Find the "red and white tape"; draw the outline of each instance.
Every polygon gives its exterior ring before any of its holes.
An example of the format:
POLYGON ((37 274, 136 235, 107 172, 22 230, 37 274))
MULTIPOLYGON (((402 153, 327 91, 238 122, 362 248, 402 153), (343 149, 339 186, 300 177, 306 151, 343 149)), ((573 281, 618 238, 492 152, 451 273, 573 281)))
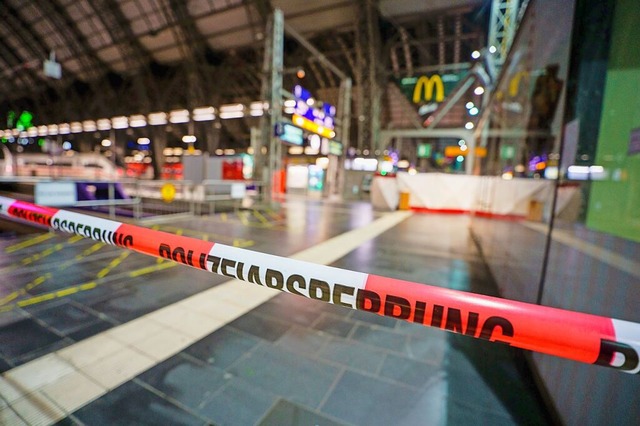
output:
POLYGON ((59 231, 75 234, 156 257, 168 259, 196 268, 305 297, 437 328, 473 337, 511 345, 520 348, 579 361, 611 367, 632 374, 640 372, 640 324, 604 317, 530 304, 405 281, 315 264, 200 240, 90 216, 37 205, 0 196, 0 214, 47 226, 59 231))

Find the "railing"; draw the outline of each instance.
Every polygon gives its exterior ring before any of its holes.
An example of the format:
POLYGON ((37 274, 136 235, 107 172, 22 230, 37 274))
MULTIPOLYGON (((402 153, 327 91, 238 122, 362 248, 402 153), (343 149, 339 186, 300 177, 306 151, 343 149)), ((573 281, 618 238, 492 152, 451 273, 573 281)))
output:
POLYGON ((41 183, 69 183, 76 184, 76 195, 66 202, 64 196, 58 199, 50 197, 49 205, 59 207, 90 208, 101 213, 106 213, 111 219, 120 216, 131 217, 136 220, 164 220, 178 216, 187 216, 212 214, 225 209, 237 210, 242 207, 250 207, 255 201, 260 199, 262 186, 260 182, 246 181, 206 180, 198 184, 189 181, 173 180, 165 180, 159 181, 124 179, 116 181, 94 181, 67 179, 56 179, 37 177, 18 177, 4 178, 0 177, 0 184, 5 183, 5 187, 0 190, 18 198, 30 201, 35 199, 37 185, 41 183))

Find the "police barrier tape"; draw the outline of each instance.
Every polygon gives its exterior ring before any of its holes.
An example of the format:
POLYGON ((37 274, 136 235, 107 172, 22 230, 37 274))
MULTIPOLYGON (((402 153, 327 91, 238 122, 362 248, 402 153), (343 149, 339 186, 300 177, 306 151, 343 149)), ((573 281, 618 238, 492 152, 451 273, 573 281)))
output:
POLYGON ((529 350, 583 362, 606 366, 634 374, 640 372, 640 324, 614 319, 437 287, 305 262, 177 235, 72 212, 41 206, 0 196, 0 214, 47 226, 56 230, 74 234, 204 270, 316 300, 365 311, 529 350))

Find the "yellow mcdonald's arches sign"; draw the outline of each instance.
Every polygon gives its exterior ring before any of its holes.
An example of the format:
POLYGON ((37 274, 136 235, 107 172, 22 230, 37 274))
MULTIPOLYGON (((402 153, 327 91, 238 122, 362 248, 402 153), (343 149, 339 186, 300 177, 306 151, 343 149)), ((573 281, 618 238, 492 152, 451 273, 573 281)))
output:
POLYGON ((429 101, 433 100, 434 94, 434 86, 435 88, 435 102, 442 102, 445 96, 444 85, 442 79, 437 73, 431 76, 421 76, 416 83, 413 93, 413 103, 420 103, 422 100, 429 101), (424 92, 424 98, 421 96, 424 92))

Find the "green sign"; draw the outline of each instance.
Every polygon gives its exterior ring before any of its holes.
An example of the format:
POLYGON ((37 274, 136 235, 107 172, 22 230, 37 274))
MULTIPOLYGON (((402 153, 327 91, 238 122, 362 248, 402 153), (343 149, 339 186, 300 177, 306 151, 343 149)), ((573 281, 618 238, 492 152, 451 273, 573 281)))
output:
POLYGON ((427 74, 414 77, 407 77, 397 80, 400 89, 405 96, 414 104, 423 104, 432 102, 439 103, 443 101, 466 75, 468 70, 463 70, 455 72, 427 74))
POLYGON ((500 158, 503 159, 513 159, 515 156, 515 147, 510 145, 502 145, 500 148, 500 158))
POLYGON ((427 158, 431 157, 432 145, 429 143, 420 143, 419 145, 418 143, 417 156, 419 158, 427 158))
POLYGON ((33 115, 28 111, 23 111, 20 115, 17 122, 16 126, 20 131, 25 130, 31 127, 33 127, 32 121, 33 119, 33 115))

